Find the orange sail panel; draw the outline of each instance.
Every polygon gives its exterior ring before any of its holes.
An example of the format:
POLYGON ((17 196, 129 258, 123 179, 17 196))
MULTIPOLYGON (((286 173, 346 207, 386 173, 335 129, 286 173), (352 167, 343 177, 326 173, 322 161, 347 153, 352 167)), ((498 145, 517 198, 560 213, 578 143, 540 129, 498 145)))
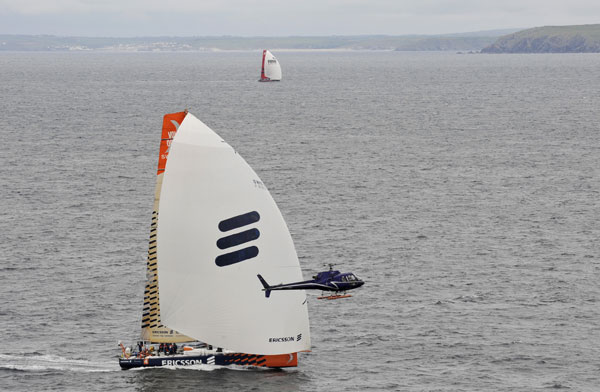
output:
POLYGON ((174 113, 166 114, 163 119, 162 133, 159 154, 157 175, 162 173, 165 169, 171 142, 176 133, 179 126, 187 114, 187 109, 186 111, 174 113))

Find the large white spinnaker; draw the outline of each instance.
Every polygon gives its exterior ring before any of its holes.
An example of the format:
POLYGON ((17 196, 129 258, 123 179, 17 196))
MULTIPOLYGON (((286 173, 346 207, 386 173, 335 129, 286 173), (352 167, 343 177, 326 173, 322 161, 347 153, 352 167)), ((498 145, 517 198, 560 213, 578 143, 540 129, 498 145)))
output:
POLYGON ((266 298, 256 274, 260 274, 270 283, 302 281, 302 273, 290 234, 280 212, 266 187, 242 157, 213 131, 191 114, 186 115, 171 144, 162 186, 157 241, 161 320, 163 324, 184 334, 215 346, 238 352, 263 355, 291 353, 311 349, 306 295, 304 291, 291 291, 273 294, 266 298))
POLYGON ((278 61, 275 57, 269 50, 265 50, 263 57, 263 61, 264 75, 268 80, 273 81, 280 81, 282 77, 282 73, 280 65, 278 61))

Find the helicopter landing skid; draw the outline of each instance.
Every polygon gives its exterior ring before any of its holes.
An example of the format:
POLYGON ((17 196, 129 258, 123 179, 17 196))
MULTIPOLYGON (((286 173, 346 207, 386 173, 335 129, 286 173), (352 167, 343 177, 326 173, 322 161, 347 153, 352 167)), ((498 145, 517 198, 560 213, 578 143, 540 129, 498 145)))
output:
POLYGON ((349 294, 332 294, 334 295, 324 296, 320 296, 316 298, 318 299, 322 299, 333 300, 337 299, 353 297, 349 294))

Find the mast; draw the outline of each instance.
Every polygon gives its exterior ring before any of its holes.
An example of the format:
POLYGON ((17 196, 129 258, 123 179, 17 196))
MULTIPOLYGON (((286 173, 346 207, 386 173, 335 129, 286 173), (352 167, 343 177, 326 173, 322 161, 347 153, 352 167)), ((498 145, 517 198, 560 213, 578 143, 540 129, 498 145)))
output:
POLYGON ((195 340, 179 333, 161 324, 158 284, 157 263, 157 233, 159 204, 162 185, 166 163, 170 148, 171 143, 179 126, 187 114, 187 111, 164 115, 159 155, 152 219, 150 234, 146 273, 147 280, 144 295, 144 302, 141 327, 142 331, 141 336, 142 340, 159 343, 174 343, 191 341, 195 340))

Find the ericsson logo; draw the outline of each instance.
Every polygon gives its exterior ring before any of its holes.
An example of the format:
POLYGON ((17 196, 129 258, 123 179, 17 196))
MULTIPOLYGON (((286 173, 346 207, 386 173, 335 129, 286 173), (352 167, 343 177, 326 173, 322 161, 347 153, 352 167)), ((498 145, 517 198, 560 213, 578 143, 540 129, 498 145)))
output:
MULTIPOLYGON (((260 237, 260 231, 256 228, 250 228, 243 231, 237 232, 218 239, 216 244, 219 249, 224 250, 256 240, 260 237)), ((260 214, 256 211, 252 211, 247 213, 229 218, 224 220, 219 223, 218 228, 223 233, 242 228, 254 224, 260 220, 260 214)), ((223 267, 256 257, 260 250, 255 246, 250 246, 238 250, 220 255, 216 257, 215 262, 218 267, 223 267)))
POLYGON ((293 336, 289 337, 285 337, 269 338, 269 342, 272 343, 280 343, 289 342, 300 341, 302 338, 302 334, 298 334, 295 339, 293 336))

